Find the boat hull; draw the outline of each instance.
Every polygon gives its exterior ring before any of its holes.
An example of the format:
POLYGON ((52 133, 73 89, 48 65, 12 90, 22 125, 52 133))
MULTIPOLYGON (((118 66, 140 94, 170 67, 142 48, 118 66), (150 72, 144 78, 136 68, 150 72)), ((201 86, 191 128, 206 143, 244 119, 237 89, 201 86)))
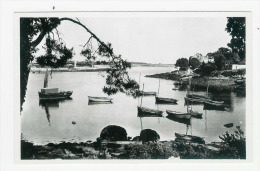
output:
POLYGON ((210 98, 202 95, 192 94, 187 94, 186 97, 196 99, 208 99, 210 98))
POLYGON ((209 110, 223 110, 223 112, 226 108, 226 104, 225 106, 223 103, 218 103, 208 102, 204 102, 204 109, 209 110))
POLYGON ((104 97, 98 97, 88 96, 89 102, 112 102, 113 99, 112 98, 104 97))
POLYGON ((166 118, 172 121, 187 125, 191 125, 191 119, 183 119, 177 118, 169 115, 167 116, 166 117, 166 118))
POLYGON ((191 118, 191 114, 189 113, 183 113, 174 111, 166 110, 166 112, 168 115, 168 116, 177 118, 182 119, 190 119, 191 118))
POLYGON ((138 116, 141 116, 139 117, 144 116, 157 116, 161 117, 163 112, 163 111, 151 109, 142 107, 138 107, 138 116))
POLYGON ((175 133, 175 136, 177 140, 181 140, 185 141, 194 142, 202 144, 205 144, 205 141, 203 137, 194 136, 190 135, 181 134, 177 133, 175 133))
POLYGON ((191 104, 189 105, 194 104, 203 104, 205 101, 205 99, 201 99, 197 98, 198 99, 185 97, 184 96, 185 104, 191 104))
POLYGON ((240 85, 244 85, 246 81, 244 80, 235 80, 235 82, 234 80, 235 84, 240 85))
POLYGON ((46 93, 38 92, 40 100, 41 99, 63 99, 70 98, 70 96, 71 96, 73 92, 71 91, 63 91, 65 92, 51 93, 46 93))
POLYGON ((202 119, 202 115, 204 115, 202 113, 190 111, 190 113, 193 118, 202 119))
POLYGON ((177 104, 177 102, 178 100, 170 98, 167 98, 155 97, 156 98, 156 102, 157 104, 162 103, 176 104, 177 104))
POLYGON ((141 95, 146 96, 154 96, 158 93, 154 92, 148 92, 140 91, 139 90, 138 95, 143 96, 141 95))

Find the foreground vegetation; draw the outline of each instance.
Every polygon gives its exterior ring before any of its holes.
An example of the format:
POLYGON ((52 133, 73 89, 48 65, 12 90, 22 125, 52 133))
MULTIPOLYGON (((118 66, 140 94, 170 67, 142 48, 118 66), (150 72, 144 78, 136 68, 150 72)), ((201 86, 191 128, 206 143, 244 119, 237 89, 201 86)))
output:
POLYGON ((176 139, 173 141, 147 141, 143 142, 137 141, 121 141, 124 143, 118 143, 118 141, 109 141, 103 140, 101 142, 99 138, 94 142, 86 142, 76 143, 64 142, 57 144, 50 143, 46 145, 35 145, 32 143, 21 139, 21 159, 91 159, 167 159, 171 158, 190 159, 246 159, 246 139, 242 130, 238 126, 236 131, 232 134, 226 133, 219 138, 223 141, 219 143, 204 144, 200 144, 193 142, 182 141, 176 139))

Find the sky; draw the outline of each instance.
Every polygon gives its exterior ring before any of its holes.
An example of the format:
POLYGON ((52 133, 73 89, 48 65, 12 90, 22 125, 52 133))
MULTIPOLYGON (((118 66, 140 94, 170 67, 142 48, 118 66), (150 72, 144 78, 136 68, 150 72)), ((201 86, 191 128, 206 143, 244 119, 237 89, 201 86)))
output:
MULTIPOLYGON (((84 18, 79 18, 80 22, 90 29, 94 33, 104 42, 111 42, 116 55, 121 54, 123 58, 131 62, 161 63, 168 64, 173 64, 179 58, 183 57, 187 58, 198 53, 205 55, 210 52, 214 52, 221 47, 226 47, 231 38, 225 30, 227 21, 226 17, 146 17, 88 17, 84 18)), ((68 47, 74 47, 75 56, 72 58, 78 61, 86 59, 79 54, 83 46, 88 40, 90 35, 80 26, 68 21, 62 21, 58 28, 62 38, 68 47)))

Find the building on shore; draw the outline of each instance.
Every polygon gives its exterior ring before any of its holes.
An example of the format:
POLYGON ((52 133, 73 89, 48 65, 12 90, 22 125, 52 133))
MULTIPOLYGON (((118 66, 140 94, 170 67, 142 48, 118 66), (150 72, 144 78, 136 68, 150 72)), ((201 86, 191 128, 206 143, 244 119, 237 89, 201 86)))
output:
POLYGON ((232 66, 232 70, 239 69, 246 69, 246 65, 233 64, 232 66))

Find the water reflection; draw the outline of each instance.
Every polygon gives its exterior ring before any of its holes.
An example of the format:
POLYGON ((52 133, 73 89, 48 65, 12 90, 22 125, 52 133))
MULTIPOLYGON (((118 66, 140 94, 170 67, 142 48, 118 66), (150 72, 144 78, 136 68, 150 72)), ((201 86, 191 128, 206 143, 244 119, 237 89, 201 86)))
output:
POLYGON ((235 93, 237 97, 245 97, 246 95, 246 86, 244 85, 245 86, 242 85, 240 86, 236 86, 234 90, 235 93))
POLYGON ((68 98, 66 99, 40 99, 39 102, 39 106, 41 106, 45 111, 47 120, 49 124, 50 127, 51 125, 51 124, 50 117, 51 119, 50 113, 50 109, 56 110, 59 109, 59 105, 60 103, 64 103, 64 102, 72 100, 72 98, 68 98))
POLYGON ((142 117, 159 117, 157 118, 162 117, 162 115, 148 114, 142 113, 138 113, 137 116, 141 118, 142 117))
POLYGON ((138 111, 137 117, 141 118, 140 119, 141 131, 143 130, 143 125, 142 118, 158 118, 158 124, 160 124, 160 118, 164 117, 162 115, 148 114, 143 113, 139 112, 138 111))
MULTIPOLYGON (((142 120, 143 127, 155 130, 161 133, 161 140, 172 139, 173 131, 179 133, 185 134, 186 124, 191 125, 194 134, 205 137, 208 142, 219 141, 219 135, 221 135, 227 130, 223 125, 227 123, 233 123, 236 125, 241 125, 244 130, 245 126, 245 106, 246 98, 237 97, 237 94, 233 92, 222 95, 211 92, 209 94, 210 97, 216 96, 220 99, 227 99, 225 103, 233 105, 234 111, 232 112, 212 110, 203 111, 203 105, 191 105, 193 110, 204 114, 202 120, 191 118, 191 124, 189 122, 176 119, 157 117, 145 116, 140 115, 138 119, 137 108, 140 104, 141 98, 135 99, 130 96, 120 93, 113 95, 114 102, 112 104, 88 103, 88 97, 81 94, 104 96, 100 92, 105 84, 105 80, 97 75, 97 73, 87 72, 56 72, 52 84, 65 90, 69 89, 73 90, 73 101, 63 100, 56 102, 41 102, 39 107, 38 91, 42 86, 42 77, 37 74, 31 74, 28 81, 28 88, 25 102, 21 117, 21 131, 29 141, 39 142, 39 139, 45 142, 63 141, 63 138, 70 139, 74 136, 80 137, 82 139, 77 141, 95 140, 99 135, 101 129, 110 124, 123 125, 131 131, 129 136, 133 136, 140 132, 140 123, 142 120), (77 126, 67 125, 73 120, 77 121, 77 126), (58 115, 62 113, 62 120, 58 115), (44 132, 44 134, 38 134, 39 131, 44 132), (79 121, 83 123, 85 124, 78 124, 79 121), (69 132, 68 129, 74 129, 69 132), (73 111, 75 115, 71 115, 73 111), (34 115, 38 113, 42 115, 34 115), (35 139, 36 135, 38 139, 35 139)), ((160 95, 164 97, 172 97, 179 100, 177 105, 155 104, 155 97, 151 96, 143 96, 143 105, 152 109, 163 110, 166 117, 165 110, 172 110, 185 112, 186 106, 184 106, 184 97, 186 97, 187 91, 173 91, 173 81, 169 80, 161 80, 160 91, 160 95)), ((157 68, 141 67, 143 68, 133 67, 128 73, 138 81, 140 71, 144 75, 148 75, 166 72, 172 68, 168 68, 163 67, 157 68)), ((158 89, 158 79, 145 78, 143 75, 142 80, 146 87, 146 91, 154 91, 158 89)), ((206 87, 204 91, 192 91, 193 94, 206 95, 206 87)))

